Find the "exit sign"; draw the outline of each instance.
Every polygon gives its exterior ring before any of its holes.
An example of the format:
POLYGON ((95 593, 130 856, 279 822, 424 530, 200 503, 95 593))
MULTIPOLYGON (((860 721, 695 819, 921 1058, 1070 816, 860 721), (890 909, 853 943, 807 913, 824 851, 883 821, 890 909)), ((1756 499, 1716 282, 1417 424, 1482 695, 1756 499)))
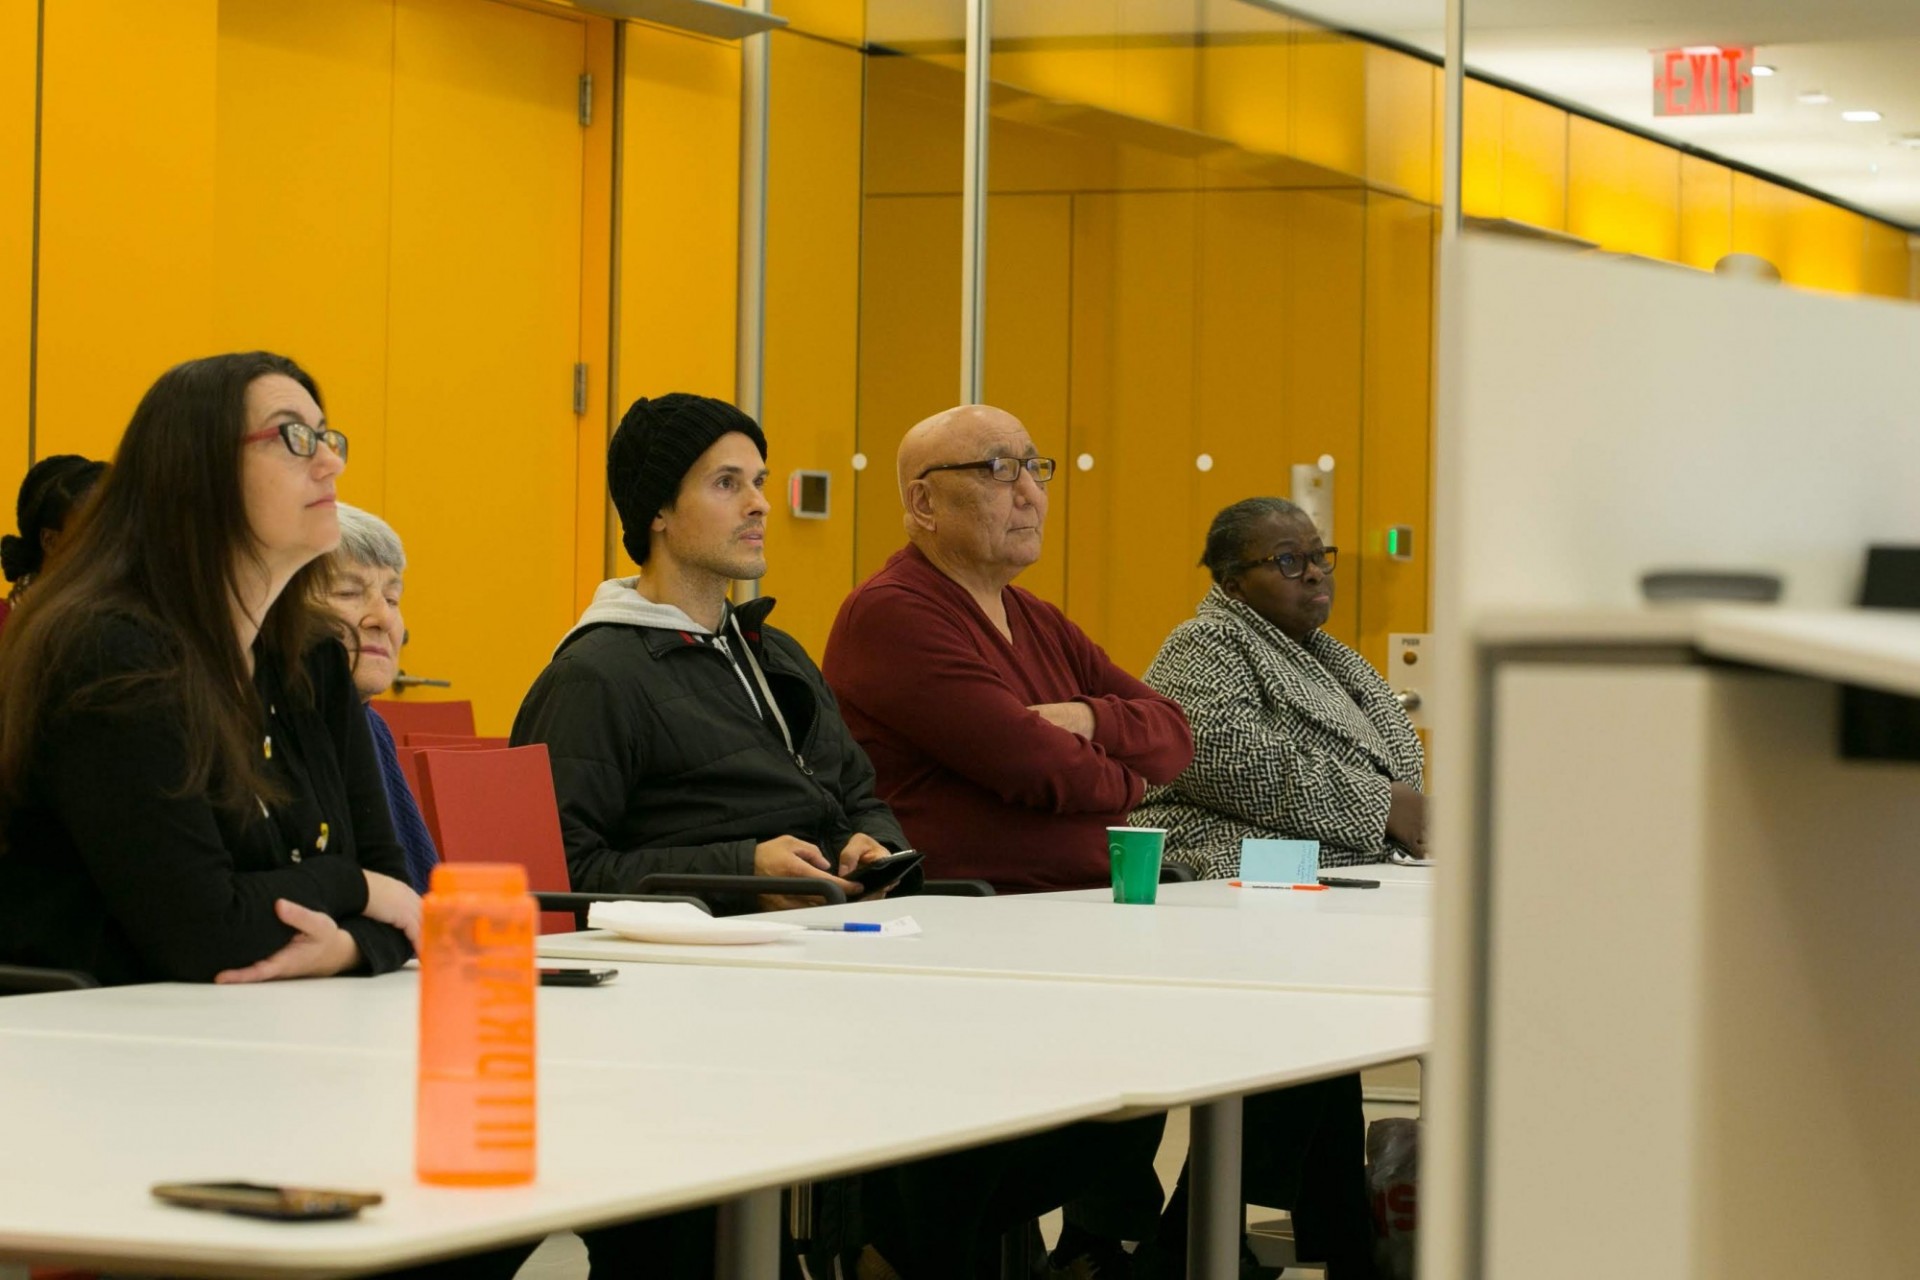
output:
POLYGON ((1691 47, 1653 52, 1654 115, 1659 116, 1690 116, 1752 113, 1753 49, 1750 45, 1722 47, 1691 47))

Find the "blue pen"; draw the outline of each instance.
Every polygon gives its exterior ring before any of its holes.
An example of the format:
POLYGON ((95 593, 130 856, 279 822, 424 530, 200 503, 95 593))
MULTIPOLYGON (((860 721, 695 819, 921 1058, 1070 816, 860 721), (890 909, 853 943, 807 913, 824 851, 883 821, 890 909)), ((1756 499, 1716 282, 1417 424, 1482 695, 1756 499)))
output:
POLYGON ((805 928, 810 931, 860 933, 877 933, 882 931, 882 924, 873 922, 844 922, 839 924, 825 925, 809 925, 805 928))

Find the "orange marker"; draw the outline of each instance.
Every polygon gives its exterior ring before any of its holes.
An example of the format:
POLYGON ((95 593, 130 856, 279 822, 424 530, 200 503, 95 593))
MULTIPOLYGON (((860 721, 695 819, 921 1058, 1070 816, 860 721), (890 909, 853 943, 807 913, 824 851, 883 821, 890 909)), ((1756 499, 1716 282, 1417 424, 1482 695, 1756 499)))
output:
POLYGON ((1326 891, 1327 885, 1318 885, 1267 883, 1248 883, 1238 880, 1228 881, 1231 887, 1240 888, 1292 890, 1297 891, 1319 892, 1326 891))

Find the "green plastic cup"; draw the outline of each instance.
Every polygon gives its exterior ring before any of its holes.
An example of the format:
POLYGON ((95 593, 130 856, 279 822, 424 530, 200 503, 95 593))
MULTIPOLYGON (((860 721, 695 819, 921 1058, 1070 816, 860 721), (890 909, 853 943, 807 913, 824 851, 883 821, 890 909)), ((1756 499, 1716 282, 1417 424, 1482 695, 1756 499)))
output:
POLYGON ((1114 901, 1123 904, 1155 904, 1166 828, 1110 827, 1106 830, 1111 861, 1114 901))

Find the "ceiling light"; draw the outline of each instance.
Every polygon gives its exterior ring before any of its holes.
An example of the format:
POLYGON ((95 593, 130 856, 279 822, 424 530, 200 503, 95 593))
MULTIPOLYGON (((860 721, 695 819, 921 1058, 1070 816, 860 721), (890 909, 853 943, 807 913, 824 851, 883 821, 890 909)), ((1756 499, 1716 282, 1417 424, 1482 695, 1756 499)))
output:
POLYGON ((1881 112, 1870 110, 1851 110, 1842 112, 1842 120, 1853 123, 1868 123, 1879 122, 1882 118, 1881 112))
POLYGON ((1913 150, 1920 150, 1920 133, 1909 133, 1895 137, 1892 141, 1894 145, 1913 150))
POLYGON ((1770 65, 1764 64, 1756 64, 1751 71, 1752 76, 1763 78, 1772 76, 1776 74, 1776 68, 1770 65))
POLYGON ((1825 105, 1832 101, 1831 96, 1820 90, 1808 90, 1797 94, 1797 100, 1801 103, 1807 105, 1825 105))

